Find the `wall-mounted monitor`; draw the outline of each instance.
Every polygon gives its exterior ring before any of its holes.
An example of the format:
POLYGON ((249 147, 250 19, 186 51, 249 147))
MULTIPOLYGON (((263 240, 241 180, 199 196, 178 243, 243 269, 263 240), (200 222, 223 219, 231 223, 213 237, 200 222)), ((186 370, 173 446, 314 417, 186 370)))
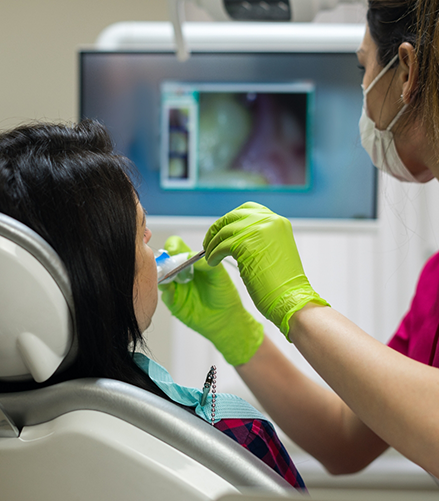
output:
POLYGON ((248 200, 256 201, 290 218, 348 219, 376 219, 376 173, 360 143, 358 127, 362 104, 361 80, 354 53, 217 53, 194 52, 188 61, 181 63, 172 52, 134 52, 81 51, 80 56, 80 117, 97 118, 109 128, 118 149, 135 163, 141 174, 139 191, 143 205, 151 216, 220 216, 248 200))

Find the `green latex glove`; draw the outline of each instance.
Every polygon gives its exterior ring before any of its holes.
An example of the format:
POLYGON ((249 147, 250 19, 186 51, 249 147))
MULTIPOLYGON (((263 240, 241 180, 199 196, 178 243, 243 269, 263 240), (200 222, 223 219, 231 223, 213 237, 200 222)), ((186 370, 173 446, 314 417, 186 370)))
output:
MULTIPOLYGON (((246 363, 255 354, 263 339, 263 326, 252 317, 243 306, 240 297, 236 288, 222 264, 215 267, 208 266, 204 258, 194 264, 194 277, 192 281, 182 284, 174 282, 158 286, 162 293, 162 299, 172 314, 189 327, 210 340, 223 355, 227 362, 234 366, 246 363)), ((180 237, 172 236, 165 242, 165 250, 171 255, 191 251, 180 237)))
POLYGON ((289 319, 297 311, 311 301, 324 305, 329 305, 312 288, 304 272, 296 246, 290 222, 285 218, 274 213, 264 206, 251 202, 247 202, 224 216, 212 225, 207 234, 203 244, 206 251, 206 259, 209 265, 216 266, 225 257, 231 255, 236 259, 243 280, 256 306, 263 315, 275 324, 288 339, 289 319))

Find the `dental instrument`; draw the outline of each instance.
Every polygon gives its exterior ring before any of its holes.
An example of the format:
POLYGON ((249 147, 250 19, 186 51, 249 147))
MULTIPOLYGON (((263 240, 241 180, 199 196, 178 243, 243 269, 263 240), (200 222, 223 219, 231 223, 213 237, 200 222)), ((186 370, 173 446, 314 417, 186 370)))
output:
MULTIPOLYGON (((168 283, 177 275, 184 270, 191 266, 199 260, 205 255, 204 249, 187 260, 188 253, 180 254, 171 257, 166 251, 163 251, 156 259, 158 274, 158 284, 168 283), (180 259, 184 259, 183 263, 180 259)), ((183 277, 182 283, 192 280, 192 276, 183 277)))

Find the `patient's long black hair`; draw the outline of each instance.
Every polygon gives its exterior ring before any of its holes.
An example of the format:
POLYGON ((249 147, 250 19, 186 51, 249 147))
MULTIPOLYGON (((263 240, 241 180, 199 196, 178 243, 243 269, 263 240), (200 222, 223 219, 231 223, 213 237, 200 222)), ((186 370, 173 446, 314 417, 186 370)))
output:
POLYGON ((18 127, 11 131, 0 134, 0 211, 20 221, 34 230, 52 246, 65 264, 70 278, 75 308, 75 319, 78 343, 78 356, 69 370, 53 377, 55 381, 80 377, 108 377, 133 384, 164 396, 152 381, 134 363, 130 346, 134 349, 144 342, 136 320, 133 304, 133 286, 135 278, 136 196, 130 177, 133 168, 127 158, 114 152, 112 141, 105 127, 96 121, 86 120, 76 125, 52 124, 43 123, 18 127))

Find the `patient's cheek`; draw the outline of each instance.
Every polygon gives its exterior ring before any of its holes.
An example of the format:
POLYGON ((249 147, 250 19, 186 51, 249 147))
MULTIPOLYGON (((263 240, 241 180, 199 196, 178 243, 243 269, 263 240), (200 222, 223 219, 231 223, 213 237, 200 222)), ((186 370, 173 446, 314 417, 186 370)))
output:
POLYGON ((157 276, 157 268, 152 250, 145 246, 142 250, 137 252, 136 265, 136 276, 133 288, 133 301, 135 314, 140 330, 145 330, 149 325, 156 308, 158 299, 157 276))

